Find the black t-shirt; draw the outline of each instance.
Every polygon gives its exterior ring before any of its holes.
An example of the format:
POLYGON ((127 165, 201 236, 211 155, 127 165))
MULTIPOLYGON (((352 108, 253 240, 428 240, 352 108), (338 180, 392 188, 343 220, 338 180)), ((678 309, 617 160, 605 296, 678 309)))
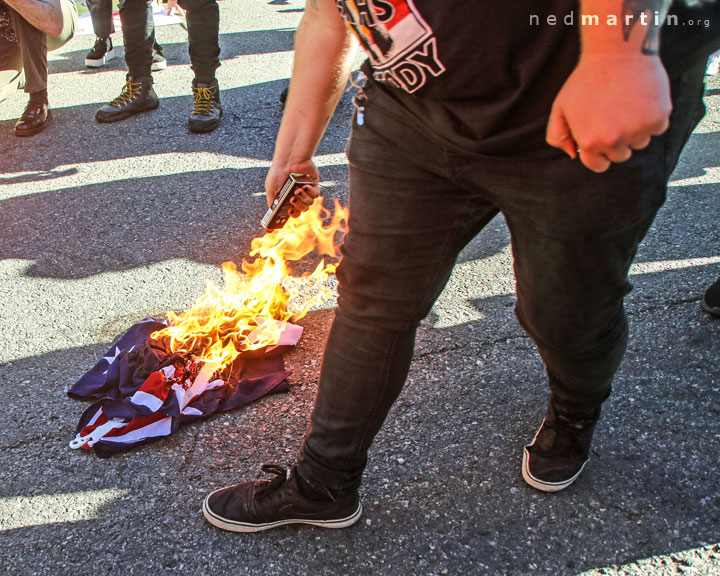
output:
POLYGON ((525 155, 552 152, 544 141, 545 127, 554 97, 577 62, 579 51, 579 2, 575 0, 513 0, 506 2, 476 0, 336 0, 341 13, 352 27, 369 56, 363 68, 394 101, 445 143, 478 153, 525 155))

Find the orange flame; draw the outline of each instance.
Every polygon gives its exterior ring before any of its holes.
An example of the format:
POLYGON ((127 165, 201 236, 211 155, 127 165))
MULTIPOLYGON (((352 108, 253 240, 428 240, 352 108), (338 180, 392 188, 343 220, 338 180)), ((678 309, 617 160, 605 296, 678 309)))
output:
POLYGON ((284 321, 295 321, 301 318, 314 306, 333 296, 332 291, 325 286, 325 281, 335 270, 336 264, 321 260, 313 272, 294 277, 287 263, 301 259, 317 248, 321 256, 337 257, 336 234, 346 232, 348 212, 337 201, 329 224, 324 224, 331 216, 319 197, 309 209, 298 218, 291 218, 282 228, 252 240, 249 256, 255 260, 249 261, 243 259, 240 272, 234 262, 223 262, 224 287, 220 288, 209 279, 206 283, 206 291, 191 308, 182 314, 168 313, 169 326, 152 334, 153 338, 166 342, 174 353, 182 352, 221 367, 229 364, 242 352, 276 344, 281 334, 284 321))

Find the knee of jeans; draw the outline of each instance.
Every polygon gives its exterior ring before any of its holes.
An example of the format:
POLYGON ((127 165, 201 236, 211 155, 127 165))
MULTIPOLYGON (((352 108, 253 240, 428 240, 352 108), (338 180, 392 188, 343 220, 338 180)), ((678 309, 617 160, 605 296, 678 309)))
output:
POLYGON ((350 296, 346 294, 338 298, 337 308, 335 313, 337 318, 345 324, 357 330, 364 332, 380 331, 385 332, 403 332, 416 328, 424 316, 421 312, 399 302, 375 297, 350 296))
POLYGON ((579 310, 564 316, 531 315, 518 303, 515 310, 516 316, 524 329, 533 340, 543 356, 550 355, 554 357, 572 359, 584 359, 603 356, 625 341, 628 330, 627 319, 622 305, 602 315, 589 316, 581 314, 579 310))
POLYGON ((433 293, 420 287, 421 279, 410 280, 391 273, 358 265, 346 266, 341 263, 337 270, 338 286, 338 314, 345 321, 359 328, 380 329, 394 331, 403 331, 416 327, 419 323, 430 311, 433 299, 433 293))

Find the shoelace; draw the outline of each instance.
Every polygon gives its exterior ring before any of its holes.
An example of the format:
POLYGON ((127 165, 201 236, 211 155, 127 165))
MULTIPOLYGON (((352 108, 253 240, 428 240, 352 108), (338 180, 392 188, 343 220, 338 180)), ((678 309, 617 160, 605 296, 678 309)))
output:
POLYGON ((257 489, 255 493, 258 498, 261 498, 270 494, 282 485, 283 485, 288 478, 288 471, 283 467, 277 464, 264 464, 260 467, 262 471, 274 475, 274 477, 263 482, 262 486, 257 489))
POLYGON ((139 93, 142 83, 140 82, 132 82, 128 79, 122 89, 121 94, 112 101, 109 105, 118 107, 123 105, 127 103, 135 97, 139 93))
POLYGON ((218 89, 214 86, 208 87, 194 87, 192 88, 194 95, 194 102, 193 115, 199 114, 200 115, 211 115, 213 111, 213 99, 215 92, 218 89))

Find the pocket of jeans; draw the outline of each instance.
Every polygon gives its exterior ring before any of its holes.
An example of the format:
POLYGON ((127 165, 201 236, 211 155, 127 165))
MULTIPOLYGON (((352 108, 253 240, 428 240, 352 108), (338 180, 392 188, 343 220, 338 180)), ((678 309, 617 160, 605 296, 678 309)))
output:
POLYGON ((371 81, 365 84, 360 101, 355 108, 350 138, 346 147, 346 152, 350 163, 358 156, 358 147, 353 145, 363 143, 362 151, 374 150, 373 159, 378 162, 381 157, 390 161, 402 158, 404 162, 416 162, 419 149, 424 149, 422 143, 428 136, 417 128, 413 119, 405 116, 399 104, 371 81), (358 104, 362 106, 362 113, 358 108, 358 104))

